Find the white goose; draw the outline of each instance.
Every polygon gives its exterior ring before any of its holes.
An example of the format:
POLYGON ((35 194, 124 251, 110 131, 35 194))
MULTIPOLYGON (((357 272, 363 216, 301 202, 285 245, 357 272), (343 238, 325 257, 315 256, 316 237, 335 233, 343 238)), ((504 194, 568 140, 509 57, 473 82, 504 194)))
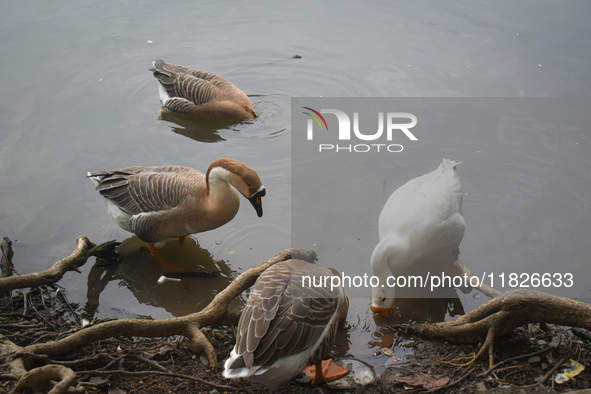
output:
POLYGON ((263 272, 254 285, 237 327, 237 342, 225 364, 223 375, 227 378, 244 378, 273 387, 285 384, 299 374, 309 364, 316 364, 314 383, 333 380, 346 374, 348 370, 330 362, 323 365, 322 360, 330 351, 334 341, 338 324, 347 316, 348 300, 342 288, 331 290, 330 286, 324 287, 315 287, 302 282, 303 276, 314 276, 318 278, 312 283, 319 283, 318 277, 328 278, 338 274, 335 270, 298 260, 290 260, 275 264, 263 272))
POLYGON ((392 275, 397 270, 427 261, 434 261, 446 259, 459 255, 459 246, 465 232, 465 223, 462 214, 462 202, 463 198, 461 182, 455 168, 459 163, 444 158, 442 163, 436 170, 411 180, 394 191, 386 203, 379 217, 379 241, 371 256, 372 274, 380 278, 380 286, 372 287, 372 311, 386 317, 393 309, 395 295, 395 287, 386 286, 387 277, 392 275))
POLYGON ((143 241, 149 243, 149 249, 163 267, 175 271, 160 256, 158 249, 163 246, 168 238, 182 238, 190 234, 207 231, 221 226, 233 219, 239 208, 239 197, 233 186, 252 203, 259 217, 263 215, 261 198, 267 193, 258 175, 253 169, 233 159, 222 158, 214 161, 205 174, 192 168, 180 166, 133 167, 111 172, 88 173, 88 177, 95 183, 96 189, 105 199, 109 215, 122 228, 137 235, 143 241))

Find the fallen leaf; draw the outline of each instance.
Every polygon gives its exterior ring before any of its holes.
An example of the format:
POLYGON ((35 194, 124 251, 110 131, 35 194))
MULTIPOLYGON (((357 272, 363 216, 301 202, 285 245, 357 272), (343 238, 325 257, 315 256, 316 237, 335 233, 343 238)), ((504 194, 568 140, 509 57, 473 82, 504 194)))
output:
POLYGON ((391 347, 395 340, 397 336, 396 332, 391 334, 389 334, 382 337, 377 340, 370 342, 370 345, 373 347, 386 348, 391 347))
POLYGON ((176 346, 175 346, 171 344, 168 344, 161 346, 158 348, 153 350, 147 351, 142 352, 142 353, 146 358, 151 359, 157 355, 164 355, 175 350, 176 350, 176 346))
POLYGON ((389 347, 393 344, 395 339, 396 339, 397 335, 396 333, 392 333, 381 338, 381 346, 384 347, 389 347))
POLYGON ((444 386, 449 383, 449 376, 441 375, 415 374, 414 375, 394 377, 392 379, 393 382, 407 384, 413 386, 420 386, 424 388, 430 389, 439 388, 444 386))
POLYGON ((381 351, 383 354, 389 357, 392 357, 394 355, 394 351, 390 348, 386 347, 384 348, 382 348, 381 351))

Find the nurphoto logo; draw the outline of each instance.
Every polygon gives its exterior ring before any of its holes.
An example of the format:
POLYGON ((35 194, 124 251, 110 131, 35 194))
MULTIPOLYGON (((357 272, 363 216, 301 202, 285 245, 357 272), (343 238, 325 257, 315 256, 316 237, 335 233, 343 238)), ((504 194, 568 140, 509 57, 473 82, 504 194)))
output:
POLYGON ((330 133, 327 121, 322 114, 335 114, 338 125, 337 137, 339 142, 344 141, 373 141, 373 143, 360 143, 356 144, 350 143, 319 143, 319 152, 333 151, 334 152, 363 153, 372 151, 397 153, 403 151, 403 145, 396 143, 391 143, 395 137, 403 135, 411 141, 417 141, 416 136, 409 130, 417 125, 417 118, 414 114, 403 112, 381 112, 377 113, 378 123, 377 131, 371 133, 367 130, 361 131, 359 124, 359 112, 353 112, 353 123, 346 112, 335 109, 322 109, 318 111, 309 107, 302 107, 308 111, 302 112, 311 118, 307 120, 307 140, 314 140, 314 129, 316 123, 321 132, 330 133))

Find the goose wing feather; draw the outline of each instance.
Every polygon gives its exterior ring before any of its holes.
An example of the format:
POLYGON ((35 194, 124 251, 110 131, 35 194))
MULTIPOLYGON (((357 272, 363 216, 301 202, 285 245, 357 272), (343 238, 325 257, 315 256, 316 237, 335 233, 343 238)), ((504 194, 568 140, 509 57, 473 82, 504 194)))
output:
POLYGON ((198 105, 206 103, 215 98, 223 95, 223 86, 234 87, 227 79, 215 74, 191 69, 181 66, 165 63, 163 60, 159 59, 154 62, 154 68, 150 69, 166 91, 171 100, 167 101, 166 106, 167 110, 179 112, 192 103, 198 105))
POLYGON ((167 166, 163 167, 133 167, 111 172, 103 172, 88 174, 98 181, 96 189, 103 196, 115 203, 120 210, 132 215, 137 215, 141 213, 147 213, 167 211, 177 206, 185 195, 196 186, 195 182, 203 182, 204 175, 196 170, 187 167, 177 166, 167 166))
POLYGON ((303 352, 319 340, 338 308, 339 298, 338 289, 332 292, 326 288, 302 287, 302 275, 332 275, 331 271, 323 267, 292 260, 291 262, 278 263, 267 270, 261 275, 253 288, 239 325, 236 352, 240 355, 229 368, 239 368, 243 366, 250 368, 254 365, 269 366, 279 359, 303 352), (303 270, 301 263, 306 264, 303 270))

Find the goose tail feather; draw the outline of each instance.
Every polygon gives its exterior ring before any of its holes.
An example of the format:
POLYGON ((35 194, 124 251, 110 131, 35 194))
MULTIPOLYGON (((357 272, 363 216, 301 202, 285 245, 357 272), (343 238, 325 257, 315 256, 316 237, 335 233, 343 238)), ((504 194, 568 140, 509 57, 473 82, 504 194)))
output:
POLYGON ((440 166, 441 171, 445 174, 451 175, 452 176, 456 174, 456 167, 460 164, 462 164, 462 162, 458 162, 449 159, 443 158, 443 162, 440 166))

